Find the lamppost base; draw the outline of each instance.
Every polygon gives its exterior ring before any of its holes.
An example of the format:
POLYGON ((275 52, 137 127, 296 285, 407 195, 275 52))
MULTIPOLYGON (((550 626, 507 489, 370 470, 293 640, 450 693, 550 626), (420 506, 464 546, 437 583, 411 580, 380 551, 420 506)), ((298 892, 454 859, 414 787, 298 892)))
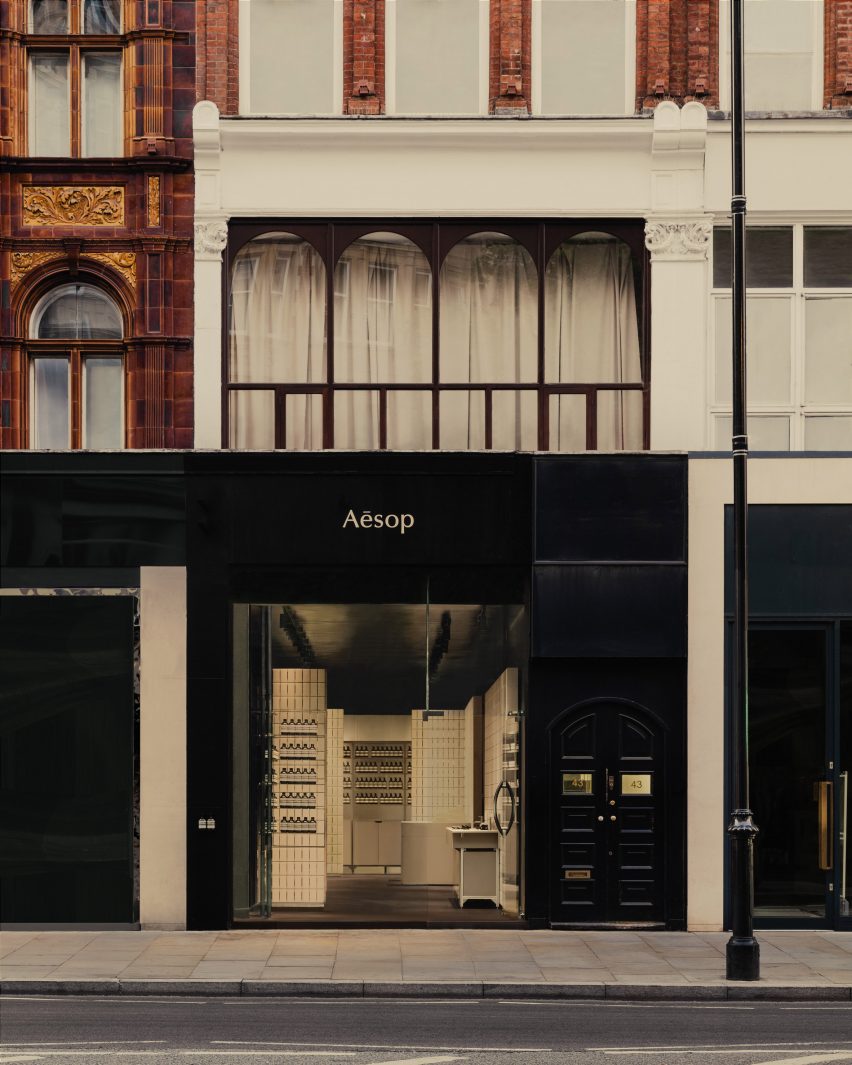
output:
POLYGON ((732 935, 726 946, 726 980, 753 981, 760 979, 760 949, 758 941, 753 937, 745 937, 739 938, 732 935))

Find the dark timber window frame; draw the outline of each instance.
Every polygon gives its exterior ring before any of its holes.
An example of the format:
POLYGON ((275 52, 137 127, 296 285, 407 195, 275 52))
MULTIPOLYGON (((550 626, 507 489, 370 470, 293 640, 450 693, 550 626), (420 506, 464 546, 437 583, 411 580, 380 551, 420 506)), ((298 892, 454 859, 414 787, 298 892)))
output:
POLYGON ((597 396, 602 391, 641 391, 643 416, 642 450, 650 449, 650 257, 644 245, 644 221, 619 219, 547 220, 515 220, 491 218, 447 222, 374 218, 355 220, 277 219, 231 222, 222 273, 222 447, 229 448, 229 403, 231 392, 257 390, 275 393, 275 448, 284 450, 286 438, 285 409, 287 395, 312 394, 323 396, 323 449, 334 448, 334 396, 337 391, 371 391, 379 394, 379 451, 387 448, 387 391, 429 391, 432 395, 432 450, 440 450, 439 402, 442 391, 484 392, 486 451, 492 448, 492 398, 494 391, 534 391, 538 398, 538 451, 549 451, 549 397, 570 394, 585 396, 587 451, 597 450, 597 396), (432 271, 432 381, 418 384, 337 383, 334 378, 334 269, 343 252, 357 239, 378 232, 391 232, 407 238, 424 253, 432 271), (447 383, 440 381, 440 270, 450 250, 466 238, 487 232, 499 232, 518 242, 531 256, 537 270, 538 288, 537 381, 530 383, 504 382, 447 383), (253 239, 278 235, 293 235, 306 241, 319 253, 326 270, 326 321, 328 352, 326 382, 319 384, 272 382, 246 384, 229 381, 229 325, 231 274, 236 257, 253 239), (630 248, 637 309, 642 381, 629 383, 597 382, 558 383, 545 381, 545 275, 548 262, 561 244, 584 233, 605 233, 622 241, 630 248))

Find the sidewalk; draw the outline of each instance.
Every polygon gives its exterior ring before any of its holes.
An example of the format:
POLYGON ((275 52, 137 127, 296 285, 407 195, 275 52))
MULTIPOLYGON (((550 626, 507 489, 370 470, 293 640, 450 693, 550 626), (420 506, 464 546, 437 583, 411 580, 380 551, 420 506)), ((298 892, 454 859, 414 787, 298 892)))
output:
POLYGON ((211 932, 105 931, 8 931, 0 935, 0 971, 3 993, 121 993, 414 996, 708 999, 787 998, 852 1001, 852 934, 824 931, 768 931, 760 933, 762 976, 758 983, 729 983, 724 979, 727 933, 434 930, 252 930, 211 932))

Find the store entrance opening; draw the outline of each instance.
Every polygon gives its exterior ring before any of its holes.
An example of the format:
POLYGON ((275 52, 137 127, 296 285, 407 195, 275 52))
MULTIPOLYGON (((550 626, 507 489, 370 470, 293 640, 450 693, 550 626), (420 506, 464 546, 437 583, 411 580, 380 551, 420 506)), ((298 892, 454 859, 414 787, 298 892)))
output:
POLYGON ((521 604, 430 603, 427 584, 422 603, 366 603, 288 602, 234 605, 233 921, 336 926, 494 926, 519 921, 519 835, 522 818, 519 758, 527 621, 521 604))

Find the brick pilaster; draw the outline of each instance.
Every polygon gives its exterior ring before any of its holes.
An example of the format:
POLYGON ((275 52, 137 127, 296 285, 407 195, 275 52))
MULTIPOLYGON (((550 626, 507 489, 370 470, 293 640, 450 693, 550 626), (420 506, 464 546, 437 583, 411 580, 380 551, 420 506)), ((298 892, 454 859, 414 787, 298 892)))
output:
POLYGON ((824 107, 828 109, 852 108, 852 0, 825 0, 824 17, 824 107))
POLYGON ((637 110, 652 109, 662 100, 672 100, 680 105, 696 99, 709 108, 718 106, 719 25, 718 20, 718 0, 637 0, 637 110))
POLYGON ((198 100, 209 100, 217 104, 221 114, 237 114, 239 110, 239 48, 238 33, 239 25, 237 0, 205 0, 197 4, 197 33, 198 47, 196 73, 196 94, 198 100))
POLYGON ((531 0, 490 0, 490 59, 489 82, 489 112, 494 113, 530 112, 530 89, 531 79, 530 64, 531 42, 531 0))
POLYGON ((353 115, 381 115, 385 108, 385 0, 345 0, 344 6, 343 47, 343 82, 344 88, 343 113, 353 115))

